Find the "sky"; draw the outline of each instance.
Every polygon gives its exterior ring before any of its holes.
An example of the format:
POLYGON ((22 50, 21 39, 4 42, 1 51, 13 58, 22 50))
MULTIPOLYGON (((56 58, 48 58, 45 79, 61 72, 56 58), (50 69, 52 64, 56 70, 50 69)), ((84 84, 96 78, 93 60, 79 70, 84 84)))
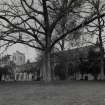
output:
MULTIPOLYGON (((16 44, 12 46, 7 49, 8 50, 4 52, 1 56, 3 56, 7 54, 13 55, 14 52, 16 52, 16 50, 20 52, 25 54, 26 58, 26 62, 28 59, 32 62, 35 61, 36 56, 37 58, 37 53, 34 48, 31 48, 27 46, 20 44, 16 44)), ((39 10, 38 1, 39 0, 35 0, 35 8, 38 8, 39 10)), ((12 1, 8 0, 3 0, 7 2, 5 3, 9 3, 12 1)), ((0 47, 0 54, 3 50, 2 47, 1 49, 0 47)), ((4 1, 0 0, 0 4, 1 3, 4 1)), ((2 43, 1 41, 0 44, 2 43)), ((15 1, 16 3, 16 0, 15 1)), ((19 0, 17 0, 17 1, 18 1, 19 0)), ((29 0, 29 1, 30 1, 31 0, 29 0)))
POLYGON ((30 47, 20 44, 16 44, 12 46, 7 49, 8 50, 3 53, 5 54, 2 54, 2 56, 8 54, 13 55, 14 52, 18 51, 25 54, 26 60, 26 61, 29 60, 32 62, 34 62, 36 60, 37 54, 36 50, 34 48, 30 48, 30 47))
MULTIPOLYGON (((35 49, 29 47, 21 44, 18 44, 14 45, 9 48, 8 49, 4 54, 5 56, 5 54, 9 54, 12 55, 15 51, 16 53, 16 49, 17 50, 25 54, 26 58, 26 62, 28 59, 32 62, 35 61, 35 60, 37 56, 37 51, 36 53, 35 49)), ((38 0, 34 1, 36 2, 35 5, 37 4, 38 0)), ((39 8, 39 7, 36 6, 36 8, 40 9, 39 8)), ((88 9, 87 8, 87 10, 88 10, 88 9)), ((84 15, 85 15, 85 14, 84 13, 84 15)))

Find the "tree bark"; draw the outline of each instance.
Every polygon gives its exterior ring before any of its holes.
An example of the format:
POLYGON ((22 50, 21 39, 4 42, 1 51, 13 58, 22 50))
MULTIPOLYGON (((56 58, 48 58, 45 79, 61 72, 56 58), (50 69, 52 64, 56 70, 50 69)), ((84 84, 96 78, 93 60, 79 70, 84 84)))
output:
POLYGON ((50 60, 51 62, 50 57, 50 52, 48 52, 44 54, 42 68, 42 77, 45 82, 48 82, 52 80, 51 75, 51 64, 50 60))
POLYGON ((42 71, 42 77, 45 82, 51 81, 51 62, 50 58, 51 52, 50 48, 51 46, 51 33, 49 21, 49 17, 47 7, 47 1, 46 0, 42 0, 43 10, 44 15, 43 13, 45 28, 45 35, 46 33, 45 38, 45 50, 43 58, 42 71))

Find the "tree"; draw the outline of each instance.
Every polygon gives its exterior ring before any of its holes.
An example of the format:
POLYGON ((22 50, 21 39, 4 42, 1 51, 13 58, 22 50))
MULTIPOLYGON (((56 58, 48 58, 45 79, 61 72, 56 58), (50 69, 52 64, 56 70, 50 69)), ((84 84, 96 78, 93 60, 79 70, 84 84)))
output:
MULTIPOLYGON (((100 60, 100 54, 99 50, 98 52, 94 49, 90 49, 88 53, 88 60, 89 64, 88 69, 88 73, 92 74, 94 76, 94 80, 97 80, 97 78, 100 72, 100 62, 99 64, 100 60)), ((96 48, 98 48, 97 43, 96 46, 95 44, 96 48)))
POLYGON ((10 76, 13 75, 12 68, 9 66, 7 65, 3 67, 0 67, 0 82, 2 79, 3 74, 4 76, 4 80, 7 74, 8 75, 10 76))
POLYGON ((65 66, 65 65, 61 63, 60 63, 56 65, 54 70, 55 76, 58 76, 60 80, 65 80, 66 79, 66 75, 65 71, 66 73, 65 66))
POLYGON ((81 74, 81 80, 85 79, 83 78, 84 76, 84 74, 88 74, 89 72, 89 65, 90 63, 89 62, 84 60, 85 59, 80 58, 80 63, 78 67, 79 67, 79 70, 81 74))
POLYGON ((102 0, 88 0, 91 5, 92 9, 91 7, 92 12, 93 10, 95 14, 96 12, 96 16, 98 16, 98 18, 97 17, 96 21, 90 24, 89 27, 91 27, 91 32, 88 28, 88 30, 90 33, 98 35, 99 42, 99 46, 98 46, 100 49, 100 64, 101 76, 101 80, 105 79, 104 78, 104 52, 103 41, 103 36, 102 38, 103 34, 104 29, 103 31, 104 27, 104 21, 103 17, 99 17, 103 12, 104 12, 105 8, 105 3, 104 5, 105 2, 102 0))
POLYGON ((76 15, 78 9, 82 7, 81 6, 84 1, 85 0, 63 0, 61 4, 61 1, 59 0, 53 0, 55 1, 47 0, 14 0, 9 0, 7 3, 7 0, 2 0, 0 6, 0 22, 1 34, 0 39, 6 42, 1 45, 2 46, 10 46, 16 43, 21 43, 37 49, 43 51, 43 62, 42 66, 43 72, 42 74, 43 80, 48 81, 52 80, 51 79, 51 72, 50 59, 51 51, 56 44, 65 37, 71 33, 83 27, 93 21, 99 17, 101 17, 105 16, 105 13, 97 15, 88 13, 88 17, 83 17, 83 19, 74 27, 70 29, 68 29, 61 35, 57 37, 56 38, 55 32, 54 32, 59 22, 61 22, 62 18, 64 18, 68 14, 72 14, 76 15), (64 6, 66 2, 66 4, 68 5, 64 6))

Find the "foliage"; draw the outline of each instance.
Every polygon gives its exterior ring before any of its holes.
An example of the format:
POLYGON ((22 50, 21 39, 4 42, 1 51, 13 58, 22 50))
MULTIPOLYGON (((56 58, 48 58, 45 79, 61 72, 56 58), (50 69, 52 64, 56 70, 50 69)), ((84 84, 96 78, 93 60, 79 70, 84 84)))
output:
POLYGON ((60 80, 65 80, 66 78, 66 76, 65 65, 64 66, 61 62, 61 64, 56 65, 54 70, 55 76, 58 76, 60 80))
MULTIPOLYGON (((89 53, 88 54, 88 62, 90 63, 89 72, 90 73, 94 76, 95 80, 97 80, 97 78, 100 72, 100 51, 95 51, 95 49, 90 49, 89 53)), ((96 45, 96 50, 98 48, 96 45)))
POLYGON ((2 78, 2 75, 6 75, 4 76, 9 75, 13 75, 13 72, 11 67, 9 66, 3 66, 5 67, 0 67, 0 82, 2 78))
POLYGON ((94 14, 95 12, 97 16, 99 16, 96 20, 95 23, 94 23, 90 26, 93 27, 93 30, 89 32, 93 32, 91 33, 98 35, 99 42, 100 54, 100 62, 101 74, 100 72, 101 76, 101 80, 105 79, 104 78, 104 57, 103 42, 103 38, 104 40, 103 36, 104 30, 105 25, 104 24, 105 22, 103 17, 101 17, 100 18, 100 14, 104 13, 105 9, 105 5, 104 4, 105 2, 102 0, 90 0, 92 1, 89 0, 90 3, 92 7, 92 9, 94 12, 94 14))
POLYGON ((97 78, 100 72, 100 51, 96 52, 95 49, 90 49, 88 53, 87 60, 88 61, 85 61, 81 60, 79 67, 80 68, 80 72, 82 75, 87 74, 89 73, 93 75, 95 80, 97 80, 97 78))

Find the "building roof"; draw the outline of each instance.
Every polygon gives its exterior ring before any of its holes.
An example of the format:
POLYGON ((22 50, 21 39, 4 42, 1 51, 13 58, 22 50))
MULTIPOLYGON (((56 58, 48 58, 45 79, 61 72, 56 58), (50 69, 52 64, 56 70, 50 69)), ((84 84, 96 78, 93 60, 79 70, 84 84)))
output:
POLYGON ((17 51, 15 52, 21 55, 24 55, 25 57, 25 54, 19 51, 17 51))
POLYGON ((54 54, 55 60, 55 62, 61 62, 59 61, 68 62, 68 61, 71 62, 69 61, 73 62, 75 61, 76 62, 77 61, 78 62, 80 58, 85 59, 87 58, 89 50, 95 48, 95 46, 91 45, 90 46, 86 46, 78 48, 76 48, 64 51, 61 51, 54 54))

